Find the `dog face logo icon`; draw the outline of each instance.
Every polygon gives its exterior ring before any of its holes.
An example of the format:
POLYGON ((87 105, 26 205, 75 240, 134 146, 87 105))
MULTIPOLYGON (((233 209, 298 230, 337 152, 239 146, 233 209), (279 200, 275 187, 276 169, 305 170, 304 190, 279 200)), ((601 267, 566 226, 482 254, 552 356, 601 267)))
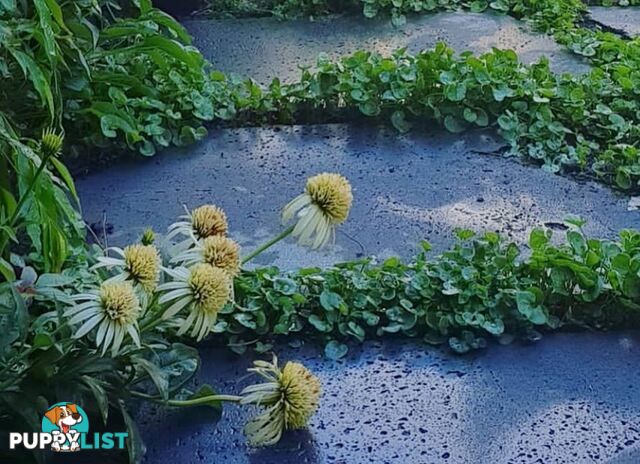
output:
POLYGON ((80 435, 88 432, 89 428, 88 418, 84 410, 76 404, 63 402, 55 404, 46 411, 42 420, 42 432, 49 433, 53 436, 51 450, 59 452, 66 452, 77 451, 81 449, 80 442, 80 435))

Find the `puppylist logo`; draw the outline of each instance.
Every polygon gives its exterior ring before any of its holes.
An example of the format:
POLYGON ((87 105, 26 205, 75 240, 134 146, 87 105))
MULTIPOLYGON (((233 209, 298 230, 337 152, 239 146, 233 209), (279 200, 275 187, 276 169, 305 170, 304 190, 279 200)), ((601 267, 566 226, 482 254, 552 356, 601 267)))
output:
POLYGON ((42 420, 40 433, 23 433, 11 432, 9 438, 9 449, 15 449, 18 445, 28 449, 44 449, 48 448, 56 452, 73 452, 81 450, 103 449, 125 449, 125 439, 129 437, 127 432, 119 432, 89 433, 89 421, 86 413, 78 404, 62 402, 53 405, 45 412, 42 420))

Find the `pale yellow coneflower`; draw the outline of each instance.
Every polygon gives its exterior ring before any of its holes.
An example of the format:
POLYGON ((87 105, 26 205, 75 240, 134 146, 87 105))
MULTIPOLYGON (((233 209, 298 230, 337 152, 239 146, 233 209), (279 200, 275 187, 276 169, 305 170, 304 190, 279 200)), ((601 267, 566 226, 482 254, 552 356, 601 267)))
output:
POLYGON ((123 249, 115 247, 109 249, 121 257, 115 258, 106 256, 97 258, 98 262, 93 268, 108 267, 106 268, 117 267, 122 271, 107 281, 123 281, 130 280, 136 285, 143 289, 147 293, 152 293, 158 282, 161 261, 158 251, 154 245, 133 244, 128 246, 123 249))
POLYGON ((111 347, 112 357, 117 355, 127 333, 139 348, 140 344, 137 321, 141 311, 139 300, 130 282, 103 282, 101 286, 86 293, 76 295, 71 298, 78 302, 64 313, 69 319, 69 325, 83 323, 73 334, 73 338, 81 338, 97 327, 95 339, 96 345, 102 348, 102 356, 111 347))
POLYGON ((245 388, 241 393, 240 404, 252 404, 265 408, 265 412, 249 421, 245 428, 245 432, 251 446, 268 446, 274 444, 280 440, 283 431, 304 428, 318 408, 321 391, 320 380, 301 364, 296 362, 287 362, 283 368, 279 368, 275 354, 272 362, 258 361, 253 362, 255 367, 249 370, 263 377, 267 382, 245 388))
POLYGON ((225 212, 220 208, 214 205, 209 204, 205 204, 180 217, 181 220, 169 226, 167 240, 179 235, 187 236, 186 244, 214 236, 226 236, 228 231, 228 224, 225 212))
POLYGON ((165 292, 158 300, 159 304, 172 303, 169 307, 165 309, 162 317, 166 320, 174 317, 184 309, 188 314, 187 318, 180 321, 178 335, 182 335, 191 329, 190 336, 199 340, 205 337, 214 327, 219 312, 230 298, 230 280, 228 274, 224 271, 205 263, 200 263, 188 269, 182 267, 164 270, 175 280, 158 285, 158 292, 165 292))
POLYGON ((288 223, 297 215, 297 222, 292 232, 293 236, 298 238, 299 244, 316 249, 322 247, 335 239, 335 228, 347 219, 353 200, 352 189, 347 179, 339 174, 327 173, 322 173, 308 179, 304 193, 298 196, 285 206, 282 212, 283 223, 288 223))
POLYGON ((175 257, 172 262, 188 266, 198 263, 205 263, 223 270, 232 278, 236 277, 240 271, 240 247, 235 241, 229 238, 221 236, 211 236, 196 244, 190 249, 175 257))

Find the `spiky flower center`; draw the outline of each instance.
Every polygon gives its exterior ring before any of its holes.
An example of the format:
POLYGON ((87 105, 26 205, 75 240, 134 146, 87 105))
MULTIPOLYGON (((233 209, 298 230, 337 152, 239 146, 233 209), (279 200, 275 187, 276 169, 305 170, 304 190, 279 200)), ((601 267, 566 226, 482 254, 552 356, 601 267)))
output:
POLYGON ((107 317, 121 325, 128 325, 134 323, 138 318, 140 311, 140 304, 132 285, 128 282, 104 282, 100 288, 100 295, 103 310, 107 317))
POLYGON ((306 367, 299 363, 293 362, 287 362, 282 370, 279 380, 280 390, 284 404, 285 422, 287 428, 292 429, 297 429, 305 427, 315 412, 318 406, 321 392, 321 384, 318 378, 311 373, 306 367))
POLYGON ((43 131, 40 142, 40 149, 43 156, 55 156, 59 155, 62 150, 64 140, 64 136, 55 132, 55 129, 50 128, 43 131))
POLYGON ((226 236, 228 229, 227 217, 223 210, 214 205, 203 205, 192 211, 191 215, 193 228, 199 238, 205 238, 213 236, 226 236))
POLYGON ((308 179, 305 190, 311 199, 313 203, 317 205, 334 224, 339 224, 343 222, 347 219, 351 206, 353 198, 350 185, 346 178, 338 174, 328 173, 322 173, 308 179))
POLYGON ((124 251, 125 267, 134 280, 141 284, 147 291, 153 290, 156 284, 160 268, 160 258, 157 249, 152 245, 146 245, 136 244, 125 247, 124 251))
POLYGON ((234 277, 239 273, 240 267, 240 247, 236 242, 226 237, 220 236, 213 236, 205 239, 203 245, 203 257, 205 262, 210 265, 221 269, 228 273, 229 277, 234 277))
POLYGON ((222 308, 228 300, 230 295, 230 283, 229 278, 223 270, 208 264, 201 263, 193 267, 188 282, 192 292, 192 296, 199 308, 204 312, 210 314, 217 314, 222 308))

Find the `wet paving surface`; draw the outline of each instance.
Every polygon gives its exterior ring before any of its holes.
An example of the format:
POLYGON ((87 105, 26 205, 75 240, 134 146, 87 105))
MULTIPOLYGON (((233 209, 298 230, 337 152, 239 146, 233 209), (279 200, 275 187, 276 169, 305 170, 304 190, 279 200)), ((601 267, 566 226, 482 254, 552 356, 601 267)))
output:
POLYGON ((640 7, 589 7, 590 16, 595 20, 607 26, 623 32, 630 36, 636 36, 640 35, 640 7))
POLYGON ((412 53, 431 48, 438 42, 444 41, 457 52, 472 51, 477 53, 488 52, 494 47, 515 50, 523 62, 530 63, 544 56, 548 57, 554 70, 560 72, 586 72, 589 68, 585 61, 565 50, 550 37, 532 32, 525 23, 507 16, 489 13, 479 14, 467 12, 446 12, 412 18, 402 29, 394 28, 388 19, 364 21, 358 17, 339 17, 321 18, 313 22, 307 20, 285 21, 269 18, 231 20, 185 20, 184 24, 194 38, 194 43, 217 69, 253 78, 264 85, 277 76, 282 81, 293 81, 299 79, 301 66, 314 66, 319 53, 326 53, 333 60, 361 49, 375 51, 387 55, 404 46, 412 53))
MULTIPOLYGON (((145 406, 139 416, 141 431, 148 447, 146 463, 278 464, 353 463, 447 463, 464 464, 595 463, 634 464, 640 461, 640 371, 637 367, 640 354, 640 334, 551 334, 535 345, 490 346, 487 351, 460 357, 413 342, 369 342, 353 349, 345 360, 329 361, 323 358, 320 349, 309 347, 298 349, 281 346, 277 348, 281 360, 301 359, 324 383, 321 407, 306 431, 286 434, 281 443, 272 449, 252 450, 246 446, 241 427, 255 410, 226 405, 218 422, 207 409, 169 410, 145 406)), ((244 376, 251 359, 247 356, 240 358, 220 349, 202 348, 203 365, 198 381, 211 384, 220 392, 234 394, 256 380, 244 376)))
POLYGON ((611 237, 625 227, 640 228, 640 211, 628 211, 629 199, 596 182, 581 182, 549 173, 537 167, 524 165, 517 160, 482 153, 498 149, 502 145, 491 132, 476 131, 454 136, 441 130, 417 131, 403 137, 391 129, 351 125, 232 129, 213 131, 204 142, 184 150, 170 149, 154 158, 125 163, 77 180, 85 219, 90 223, 101 224, 104 219, 111 234, 107 236, 109 245, 123 245, 135 240, 148 225, 161 233, 184 212, 183 204, 191 208, 210 202, 223 206, 229 216, 231 234, 247 251, 281 231, 279 212, 286 203, 303 191, 306 178, 322 171, 340 172, 350 180, 354 189, 354 205, 348 220, 339 230, 335 246, 322 252, 309 252, 287 240, 255 260, 261 264, 273 263, 286 268, 329 264, 366 255, 409 257, 416 251, 420 240, 427 239, 439 251, 450 246, 455 228, 468 228, 478 231, 497 231, 520 243, 526 243, 531 228, 547 225, 562 237, 563 219, 572 214, 588 218, 587 232, 597 237, 611 237))

